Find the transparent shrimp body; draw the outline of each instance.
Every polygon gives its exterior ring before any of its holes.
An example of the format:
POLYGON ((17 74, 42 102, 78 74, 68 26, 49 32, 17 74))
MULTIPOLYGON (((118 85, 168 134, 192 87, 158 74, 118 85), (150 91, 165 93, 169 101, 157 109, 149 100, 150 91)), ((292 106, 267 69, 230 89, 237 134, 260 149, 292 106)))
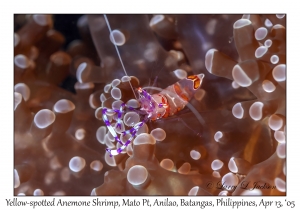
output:
POLYGON ((195 93, 200 87, 205 74, 199 74, 197 75, 193 75, 179 81, 169 86, 158 93, 152 95, 148 94, 144 89, 139 88, 140 96, 141 97, 140 101, 142 109, 148 113, 148 117, 152 120, 163 118, 174 115, 179 111, 182 110, 191 99, 195 93))
POLYGON ((107 150, 111 156, 120 154, 132 141, 136 136, 139 129, 146 123, 150 120, 154 121, 155 120, 168 117, 173 115, 184 108, 188 102, 193 96, 196 90, 200 88, 204 75, 200 74, 198 75, 188 76, 188 77, 179 81, 155 94, 150 94, 144 89, 138 87, 140 108, 135 108, 128 106, 124 103, 121 104, 120 108, 115 110, 104 108, 102 112, 103 114, 103 119, 111 134, 115 139, 121 146, 117 149, 113 150, 108 148, 107 150), (125 130, 120 129, 124 127, 123 122, 123 117, 129 109, 130 112, 134 112, 139 115, 139 119, 143 120, 133 125, 131 129, 125 130), (129 137, 125 143, 121 141, 117 133, 121 133, 124 137, 126 134, 129 137), (114 128, 109 120, 108 116, 112 114, 113 112, 113 117, 116 121, 114 128))

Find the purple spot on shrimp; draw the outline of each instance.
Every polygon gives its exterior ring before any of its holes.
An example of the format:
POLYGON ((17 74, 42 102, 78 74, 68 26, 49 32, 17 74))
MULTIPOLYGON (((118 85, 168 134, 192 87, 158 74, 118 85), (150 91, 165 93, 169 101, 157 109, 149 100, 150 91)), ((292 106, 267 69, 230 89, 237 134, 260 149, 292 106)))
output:
POLYGON ((122 151, 122 149, 120 148, 117 149, 118 154, 120 154, 122 151))
POLYGON ((116 127, 120 129, 121 129, 121 124, 119 123, 118 122, 116 127))
POLYGON ((135 131, 135 130, 136 129, 132 128, 128 131, 131 133, 135 131))
POLYGON ((138 125, 139 128, 143 126, 144 123, 143 122, 138 125))
POLYGON ((143 89, 142 93, 144 97, 149 99, 150 95, 144 90, 143 89))
POLYGON ((110 153, 110 157, 112 157, 111 150, 112 149, 106 148, 106 151, 110 153))
POLYGON ((106 126, 110 126, 110 125, 109 121, 105 120, 105 122, 106 126))
POLYGON ((118 119, 121 119, 122 113, 120 111, 118 114, 118 119))
POLYGON ((105 107, 102 111, 102 114, 106 114, 107 110, 105 107))
POLYGON ((127 140, 125 144, 126 147, 130 144, 131 140, 127 140))

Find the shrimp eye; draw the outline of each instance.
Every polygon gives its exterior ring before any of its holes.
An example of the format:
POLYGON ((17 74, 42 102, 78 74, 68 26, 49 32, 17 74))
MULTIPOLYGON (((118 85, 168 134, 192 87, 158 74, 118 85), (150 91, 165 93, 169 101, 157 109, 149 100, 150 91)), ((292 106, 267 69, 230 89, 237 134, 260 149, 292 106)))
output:
POLYGON ((140 86, 137 90, 139 90, 137 91, 141 93, 142 92, 142 88, 140 86))

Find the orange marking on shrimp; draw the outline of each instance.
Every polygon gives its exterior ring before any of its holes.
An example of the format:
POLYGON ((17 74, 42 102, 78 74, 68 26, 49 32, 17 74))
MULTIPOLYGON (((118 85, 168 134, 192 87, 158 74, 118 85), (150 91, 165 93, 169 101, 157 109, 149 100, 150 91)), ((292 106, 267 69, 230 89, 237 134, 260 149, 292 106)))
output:
POLYGON ((182 92, 180 85, 177 83, 176 83, 172 86, 174 86, 174 89, 177 95, 180 95, 182 92))
POLYGON ((189 101, 189 99, 186 95, 182 90, 182 89, 178 83, 175 83, 174 85, 174 89, 176 93, 179 97, 185 101, 189 101))
POLYGON ((193 75, 189 76, 186 78, 193 81, 193 87, 195 90, 199 88, 201 84, 201 82, 198 76, 196 75, 193 75))

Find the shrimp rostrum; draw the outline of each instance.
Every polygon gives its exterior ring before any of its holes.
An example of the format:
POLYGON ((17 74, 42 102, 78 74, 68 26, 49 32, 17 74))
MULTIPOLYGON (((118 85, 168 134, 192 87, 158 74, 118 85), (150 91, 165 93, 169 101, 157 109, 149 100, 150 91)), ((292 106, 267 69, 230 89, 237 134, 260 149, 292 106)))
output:
POLYGON ((103 101, 102 106, 96 110, 96 115, 99 120, 99 113, 109 131, 109 135, 112 140, 116 141, 116 145, 111 144, 106 150, 110 153, 110 157, 121 153, 125 153, 125 150, 138 134, 142 133, 146 126, 147 122, 169 117, 175 114, 184 108, 189 102, 195 93, 200 87, 205 74, 199 74, 197 75, 192 75, 173 84, 164 89, 149 87, 142 88, 140 87, 135 88, 135 90, 138 94, 138 99, 131 99, 126 102, 121 100, 117 100, 112 103, 111 108, 106 107, 107 101, 124 98, 127 98, 121 94, 129 90, 128 84, 132 87, 138 85, 136 77, 123 77, 121 81, 114 80, 113 82, 104 88, 106 93, 101 95, 101 100, 103 101), (160 90, 160 92, 153 94, 148 94, 147 89, 153 89, 160 90), (107 91, 111 92, 111 98, 107 98, 107 91))

